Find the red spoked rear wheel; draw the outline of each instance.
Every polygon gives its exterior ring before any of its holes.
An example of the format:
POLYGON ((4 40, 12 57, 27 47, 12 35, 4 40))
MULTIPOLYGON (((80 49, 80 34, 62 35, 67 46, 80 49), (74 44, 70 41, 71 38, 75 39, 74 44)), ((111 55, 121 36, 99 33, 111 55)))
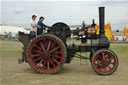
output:
POLYGON ((92 62, 92 66, 95 72, 102 75, 109 75, 116 71, 116 70, 118 66, 118 59, 116 55, 116 54, 109 50, 105 49, 100 49, 102 50, 98 50, 93 56, 91 64, 92 62))
POLYGON ((28 52, 26 53, 28 53, 29 63, 37 72, 43 73, 47 73, 52 74, 58 72, 63 65, 66 59, 67 55, 66 47, 65 46, 62 41, 63 40, 61 40, 57 37, 51 34, 46 34, 39 36, 32 40, 30 43, 28 48, 28 52))

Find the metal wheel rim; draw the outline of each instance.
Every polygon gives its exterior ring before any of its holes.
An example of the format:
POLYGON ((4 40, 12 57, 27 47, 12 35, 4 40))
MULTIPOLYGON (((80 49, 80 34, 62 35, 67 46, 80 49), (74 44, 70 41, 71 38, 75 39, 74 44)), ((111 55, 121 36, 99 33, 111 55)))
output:
POLYGON ((104 75, 108 75, 113 73, 113 71, 114 73, 118 66, 118 61, 117 57, 112 51, 106 50, 100 50, 102 51, 98 51, 93 57, 92 62, 93 69, 99 74, 104 75), (103 59, 100 60, 96 58, 99 58, 100 56, 100 58, 105 57, 105 60, 103 59))
POLYGON ((46 71, 46 73, 53 72, 53 73, 57 71, 63 64, 65 60, 65 50, 63 46, 62 42, 57 39, 56 36, 48 34, 45 36, 46 35, 42 36, 38 37, 40 38, 35 39, 34 43, 31 44, 29 50, 29 62, 37 71, 45 73, 46 71), (44 49, 47 50, 49 50, 50 53, 49 54, 47 57, 46 59, 46 55, 47 54, 43 55, 45 53, 49 51, 47 51, 45 52, 44 49), (34 50, 32 49, 36 47, 38 50, 37 49, 36 51, 36 55, 34 52, 35 52, 35 48, 34 50), (31 57, 35 56, 35 59, 31 57), (40 43, 40 45, 36 44, 39 43, 40 43), (37 60, 36 62, 33 60, 37 60), (58 45, 58 47, 55 46, 58 45), (39 51, 39 48, 41 50, 39 51), (42 52, 40 52, 41 51, 42 48, 42 52), (51 45, 50 43, 51 40, 51 45), (32 54, 34 53, 34 55, 32 54), (53 55, 54 53, 54 57, 53 55), (50 45, 52 46, 49 46, 50 45))

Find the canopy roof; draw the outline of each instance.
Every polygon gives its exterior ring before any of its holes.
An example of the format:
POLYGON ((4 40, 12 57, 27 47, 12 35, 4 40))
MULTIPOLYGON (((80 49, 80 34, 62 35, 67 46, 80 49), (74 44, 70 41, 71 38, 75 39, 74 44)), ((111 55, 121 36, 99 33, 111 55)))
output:
POLYGON ((20 31, 25 33, 29 33, 29 31, 28 31, 22 27, 9 26, 0 26, 0 34, 3 34, 11 32, 11 33, 16 34, 20 31))

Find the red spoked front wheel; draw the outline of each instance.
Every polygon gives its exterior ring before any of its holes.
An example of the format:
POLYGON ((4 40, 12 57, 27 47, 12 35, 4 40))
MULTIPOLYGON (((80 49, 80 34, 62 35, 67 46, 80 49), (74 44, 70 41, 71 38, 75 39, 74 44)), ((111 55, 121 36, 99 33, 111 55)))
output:
POLYGON ((62 39, 61 41, 58 37, 51 34, 45 34, 40 36, 39 36, 32 40, 29 45, 28 48, 27 57, 28 55, 29 64, 38 72, 43 73, 47 73, 52 74, 58 72, 63 65, 66 59, 67 55, 66 47, 65 46, 62 41, 62 39))
POLYGON ((115 53, 109 50, 105 49, 100 49, 102 50, 98 50, 93 56, 92 61, 91 63, 93 68, 96 73, 103 75, 109 75, 116 71, 116 70, 118 66, 118 59, 115 53))

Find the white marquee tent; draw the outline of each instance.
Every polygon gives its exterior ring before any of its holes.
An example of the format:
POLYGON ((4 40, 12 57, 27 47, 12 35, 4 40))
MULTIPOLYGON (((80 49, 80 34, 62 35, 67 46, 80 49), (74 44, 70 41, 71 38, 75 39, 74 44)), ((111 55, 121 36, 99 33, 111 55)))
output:
POLYGON ((10 33, 14 34, 18 34, 19 31, 26 33, 28 33, 30 32, 22 27, 9 26, 0 26, 0 34, 4 34, 3 35, 6 33, 12 32, 10 33))

